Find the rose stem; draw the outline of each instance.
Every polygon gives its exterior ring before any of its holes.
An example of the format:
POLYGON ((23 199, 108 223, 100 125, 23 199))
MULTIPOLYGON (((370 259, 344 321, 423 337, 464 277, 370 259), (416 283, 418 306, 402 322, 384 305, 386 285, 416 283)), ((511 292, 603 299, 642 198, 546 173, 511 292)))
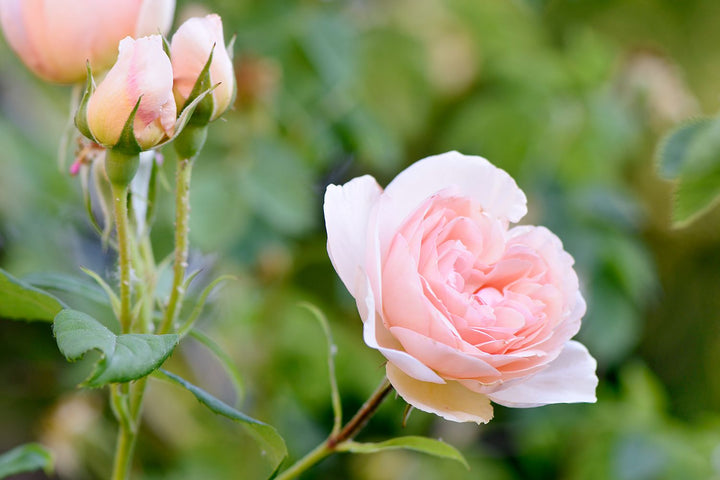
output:
POLYGON ((192 159, 180 159, 178 163, 176 175, 176 208, 174 265, 173 272, 173 284, 165 316, 157 331, 158 334, 168 333, 172 328, 185 292, 183 287, 185 272, 187 267, 188 249, 189 219, 190 206, 189 202, 190 182, 192 166, 192 159))
POLYGON ((305 456, 279 475, 275 480, 289 480, 295 478, 312 466, 319 462, 326 457, 337 451, 341 447, 343 443, 351 440, 359 433, 381 404, 386 397, 392 390, 392 386, 385 377, 379 386, 346 425, 337 434, 332 434, 323 442, 305 456))

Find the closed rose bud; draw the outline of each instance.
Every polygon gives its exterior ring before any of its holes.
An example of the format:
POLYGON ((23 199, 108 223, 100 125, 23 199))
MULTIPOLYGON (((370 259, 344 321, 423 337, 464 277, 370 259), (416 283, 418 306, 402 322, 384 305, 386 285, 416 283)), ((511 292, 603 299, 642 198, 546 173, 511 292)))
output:
POLYGON ((0 21, 9 44, 22 60, 35 74, 48 81, 60 83, 74 83, 84 80, 86 75, 86 65, 88 61, 95 72, 105 71, 116 58, 118 41, 127 36, 143 36, 168 31, 175 8, 175 0, 0 0, 0 21))
POLYGON ((120 42, 118 60, 99 85, 90 98, 87 109, 87 123, 90 131, 97 141, 107 147, 116 146, 126 123, 139 100, 139 106, 134 118, 133 131, 138 145, 144 150, 152 148, 166 136, 172 135, 176 117, 176 108, 172 92, 172 69, 170 61, 163 49, 162 39, 158 34, 136 40, 128 37, 120 42))
POLYGON ((213 58, 209 68, 210 86, 218 85, 212 92, 212 110, 208 114, 208 121, 214 120, 227 110, 231 103, 234 95, 235 83, 233 65, 224 43, 223 30, 221 18, 214 13, 201 18, 197 17, 189 19, 181 25, 173 36, 170 47, 174 80, 174 92, 178 108, 182 108, 192 91, 212 51, 213 58))

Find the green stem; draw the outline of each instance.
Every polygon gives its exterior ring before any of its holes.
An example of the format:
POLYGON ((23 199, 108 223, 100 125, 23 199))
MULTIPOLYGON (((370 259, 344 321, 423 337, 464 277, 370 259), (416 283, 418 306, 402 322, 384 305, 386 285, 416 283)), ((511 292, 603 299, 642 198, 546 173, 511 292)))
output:
POLYGON ((189 219, 190 207, 189 202, 190 182, 193 159, 180 159, 178 163, 176 175, 176 210, 174 266, 173 271, 173 283, 167 308, 162 322, 157 333, 162 334, 168 333, 172 329, 179 311, 184 295, 184 278, 187 267, 188 249, 189 219))
POLYGON ((297 477, 311 467, 336 451, 341 450, 344 443, 350 441, 359 433, 379 407, 388 394, 392 391, 392 386, 385 377, 378 387, 348 423, 337 434, 331 434, 326 440, 289 468, 277 476, 275 480, 289 480, 297 477))
POLYGON ((119 260, 120 280, 120 318, 118 319, 121 325, 122 333, 129 333, 131 326, 131 290, 130 275, 131 267, 130 246, 131 248, 128 227, 127 204, 128 187, 116 184, 111 184, 112 190, 114 213, 116 224, 119 260))
POLYGON ((125 480, 129 478, 132 456, 136 438, 136 433, 122 424, 120 424, 120 428, 118 432, 114 463, 113 467, 112 480, 125 480))
POLYGON ((141 313, 141 327, 143 333, 148 333, 153 331, 153 319, 154 309, 155 291, 157 276, 155 268, 155 261, 149 236, 149 232, 146 232, 140 242, 140 254, 144 281, 143 290, 143 303, 141 313))

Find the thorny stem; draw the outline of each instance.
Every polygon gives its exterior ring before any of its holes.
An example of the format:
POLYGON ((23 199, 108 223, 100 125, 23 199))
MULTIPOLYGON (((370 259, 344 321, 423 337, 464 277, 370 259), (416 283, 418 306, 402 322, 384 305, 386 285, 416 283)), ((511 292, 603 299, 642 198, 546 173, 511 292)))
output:
POLYGON ((346 425, 337 434, 332 434, 322 443, 316 447, 304 457, 298 461, 289 468, 277 476, 275 480, 289 480, 295 478, 326 457, 340 450, 344 443, 350 441, 359 433, 381 404, 386 397, 392 390, 392 386, 386 377, 374 392, 346 425))
POLYGON ((131 292, 130 273, 131 269, 130 246, 131 247, 128 229, 127 202, 128 189, 127 186, 112 184, 112 192, 114 211, 117 233, 120 279, 120 311, 119 320, 122 333, 129 333, 131 326, 131 292))
POLYGON ((161 334, 168 333, 173 327, 184 296, 184 278, 187 267, 188 249, 189 219, 190 207, 189 202, 190 182, 192 166, 192 159, 180 159, 178 163, 176 175, 176 207, 174 267, 173 272, 173 284, 167 308, 162 322, 156 333, 161 334))

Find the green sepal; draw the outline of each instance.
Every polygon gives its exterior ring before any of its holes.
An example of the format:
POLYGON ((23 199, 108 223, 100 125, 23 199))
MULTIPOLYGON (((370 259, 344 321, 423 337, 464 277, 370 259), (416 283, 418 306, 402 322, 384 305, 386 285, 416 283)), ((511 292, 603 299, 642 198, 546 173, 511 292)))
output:
POLYGON ((54 319, 53 330, 58 347, 63 355, 70 361, 80 359, 87 351, 98 350, 104 355, 96 364, 93 371, 82 385, 94 388, 110 383, 124 383, 144 377, 160 367, 177 345, 180 336, 173 334, 160 335, 148 334, 125 334, 117 335, 99 322, 85 313, 65 308, 54 319))
POLYGON ((80 170, 79 175, 81 183, 81 188, 83 199, 83 201, 88 218, 91 224, 98 234, 103 235, 103 230, 100 226, 92 210, 92 201, 89 183, 89 179, 93 166, 83 165, 80 170))
MULTIPOLYGON (((237 35, 233 35, 226 47, 226 50, 231 61, 231 63, 234 59, 234 47, 236 40, 237 35)), ((228 104, 228 108, 230 108, 235 104, 237 97, 237 82, 233 80, 233 88, 230 100, 228 104)))
MULTIPOLYGON (((216 44, 214 44, 208 58, 183 106, 183 110, 188 106, 204 92, 212 87, 210 75, 210 68, 212 61, 216 44)), ((215 108, 213 95, 206 95, 197 105, 189 120, 190 125, 205 126, 211 121, 215 108)))
POLYGON ((128 155, 137 155, 144 149, 139 145, 135 136, 134 127, 134 121, 142 99, 142 94, 138 99, 125 124, 122 130, 118 141, 110 148, 128 155))
POLYGON ((203 147, 207 137, 207 125, 198 125, 190 123, 179 135, 175 136, 173 144, 176 152, 181 159, 191 159, 197 156, 203 147))
POLYGON ((127 187, 135 176, 139 166, 139 153, 129 154, 114 148, 107 150, 105 160, 105 171, 108 179, 111 185, 122 187, 127 187))
POLYGON ((163 50, 167 56, 171 59, 171 49, 170 44, 165 36, 163 35, 158 31, 158 33, 161 37, 162 41, 163 50))
POLYGON ((217 87, 218 84, 203 92, 188 105, 182 109, 181 113, 176 122, 174 128, 174 133, 172 137, 166 138, 162 141, 154 146, 153 149, 157 149, 171 142, 180 135, 180 134, 188 125, 190 119, 199 103, 217 87))
POLYGON ((74 123, 82 135, 93 141, 97 142, 89 128, 87 117, 87 110, 90 98, 94 92, 96 88, 92 74, 90 63, 86 62, 87 74, 85 89, 79 106, 75 116, 74 123))

